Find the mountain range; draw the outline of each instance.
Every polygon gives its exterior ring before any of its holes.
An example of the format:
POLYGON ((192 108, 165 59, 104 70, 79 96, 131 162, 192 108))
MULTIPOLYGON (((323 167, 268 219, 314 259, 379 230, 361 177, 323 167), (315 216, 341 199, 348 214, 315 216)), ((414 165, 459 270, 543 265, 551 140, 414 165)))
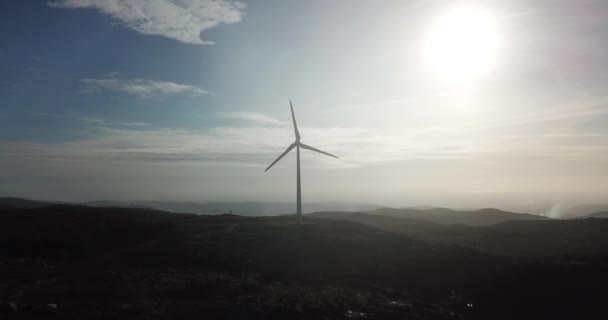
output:
MULTIPOLYGON (((512 212, 489 208, 474 210, 455 210, 446 208, 427 206, 400 208, 390 208, 372 204, 344 202, 329 202, 325 203, 305 203, 303 207, 303 213, 330 212, 357 212, 372 215, 410 219, 444 225, 486 226, 513 220, 549 220, 549 218, 538 215, 512 212)), ((272 216, 288 214, 296 212, 295 203, 269 202, 190 202, 168 201, 115 201, 109 200, 72 203, 31 200, 11 197, 0 198, 0 207, 23 208, 35 208, 44 207, 56 204, 68 204, 95 207, 118 208, 137 208, 161 210, 168 212, 213 215, 229 213, 244 216, 272 216)), ((578 207, 576 217, 587 218, 585 217, 605 218, 606 214, 601 212, 604 206, 598 205, 594 206, 578 207), (583 216, 582 212, 588 212, 594 208, 599 209, 583 216)))
MULTIPOLYGON (((169 212, 184 213, 206 214, 211 215, 229 213, 245 216, 272 216, 296 212, 296 207, 295 203, 270 202, 191 202, 165 201, 116 201, 106 200, 104 201, 92 201, 80 203, 82 205, 96 207, 116 207, 149 208, 161 210, 169 212)), ((303 213, 310 213, 320 211, 365 211, 374 210, 381 207, 373 204, 343 202, 329 202, 325 203, 303 203, 303 213)))
POLYGON ((517 256, 545 256, 575 254, 587 254, 608 253, 608 219, 582 219, 562 220, 540 219, 515 219, 488 225, 440 224, 418 219, 362 213, 342 212, 320 212, 309 215, 313 217, 345 220, 363 224, 383 230, 409 236, 426 241, 451 245, 463 246, 482 252, 500 255, 517 256))

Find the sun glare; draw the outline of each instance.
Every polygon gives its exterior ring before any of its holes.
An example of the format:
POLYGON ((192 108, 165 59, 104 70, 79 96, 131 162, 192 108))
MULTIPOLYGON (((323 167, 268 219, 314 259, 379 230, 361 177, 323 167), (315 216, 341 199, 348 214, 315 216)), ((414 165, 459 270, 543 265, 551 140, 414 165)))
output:
POLYGON ((439 16, 432 26, 425 45, 424 54, 434 72, 447 81, 462 82, 476 79, 489 71, 495 66, 500 39, 496 20, 490 13, 475 7, 461 7, 452 9, 439 16))

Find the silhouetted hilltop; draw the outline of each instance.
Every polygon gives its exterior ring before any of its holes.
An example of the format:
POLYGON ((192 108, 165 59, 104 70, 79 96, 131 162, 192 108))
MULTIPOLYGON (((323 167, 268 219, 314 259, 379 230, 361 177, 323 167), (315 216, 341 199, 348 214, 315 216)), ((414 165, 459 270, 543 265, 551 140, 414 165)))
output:
POLYGON ((564 209, 565 213, 562 213, 561 218, 567 219, 578 218, 583 218, 599 212, 608 212, 608 204, 596 204, 592 205, 580 205, 564 209))
POLYGON ((584 219, 589 218, 608 218, 608 211, 603 211, 601 212, 597 212, 586 216, 580 217, 584 219))
POLYGON ((510 212, 489 208, 479 210, 467 211, 459 211, 443 208, 434 208, 426 210, 421 210, 409 208, 398 209, 390 208, 381 208, 368 213, 373 214, 421 220, 435 223, 448 225, 453 224, 458 224, 474 226, 482 226, 495 224, 511 220, 547 220, 548 218, 531 214, 517 213, 510 212))
MULTIPOLYGON (((303 213, 339 211, 364 212, 374 214, 410 218, 442 224, 460 224, 478 226, 489 225, 511 220, 535 220, 548 218, 537 215, 510 212, 502 210, 489 208, 478 210, 457 210, 426 205, 403 208, 388 208, 373 204, 350 202, 326 202, 322 203, 303 203, 303 213)), ((95 207, 118 208, 145 208, 177 213, 190 213, 211 215, 222 214, 230 212, 244 216, 273 216, 293 213, 297 210, 294 203, 271 202, 199 202, 177 201, 127 201, 99 200, 71 204, 95 207)), ((35 208, 58 204, 70 204, 66 202, 52 201, 41 201, 12 197, 0 198, 0 207, 23 208, 35 208)), ((569 208, 563 208, 560 217, 565 219, 588 216, 596 212, 608 211, 608 205, 582 205, 569 208)))
POLYGON ((0 197, 0 207, 19 208, 38 208, 52 205, 57 204, 57 202, 39 201, 20 198, 14 197, 0 197))
MULTIPOLYGON (((104 200, 102 201, 91 201, 82 203, 82 205, 100 207, 150 208, 177 213, 191 213, 213 215, 231 212, 235 214, 246 216, 272 216, 293 213, 297 210, 294 203, 271 202, 190 202, 168 201, 118 201, 104 200)), ((365 211, 374 210, 380 207, 372 204, 341 202, 329 202, 325 203, 303 203, 303 212, 307 213, 319 211, 339 210, 358 211, 365 211)))

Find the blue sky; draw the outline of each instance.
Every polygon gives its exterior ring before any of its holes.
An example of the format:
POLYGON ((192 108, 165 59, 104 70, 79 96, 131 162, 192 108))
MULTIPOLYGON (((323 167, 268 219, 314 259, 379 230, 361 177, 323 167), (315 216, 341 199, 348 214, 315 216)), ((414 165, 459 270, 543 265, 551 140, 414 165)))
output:
POLYGON ((289 200, 294 194, 294 159, 288 157, 265 175, 262 170, 291 142, 288 101, 293 99, 304 142, 339 155, 340 160, 305 154, 304 201, 357 201, 404 205, 435 204, 468 206, 487 205, 506 197, 526 204, 537 198, 552 203, 603 201, 608 182, 607 109, 606 105, 608 5, 600 1, 352 1, 272 1, 61 0, 55 1, 3 1, 0 5, 0 165, 0 193, 34 198, 70 200, 119 199, 236 200, 289 200), (458 6, 481 7, 496 23, 500 44, 492 70, 474 79, 447 81, 432 72, 423 50, 435 23, 448 11, 458 6))

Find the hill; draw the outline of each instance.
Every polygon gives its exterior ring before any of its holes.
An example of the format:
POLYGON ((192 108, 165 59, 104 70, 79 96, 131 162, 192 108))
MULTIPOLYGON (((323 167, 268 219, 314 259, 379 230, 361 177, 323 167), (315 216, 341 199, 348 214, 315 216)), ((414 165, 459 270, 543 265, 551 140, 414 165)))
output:
POLYGON ((483 226, 495 224, 511 220, 548 220, 548 218, 536 215, 510 212, 489 208, 479 210, 465 211, 459 211, 443 208, 433 208, 426 210, 421 210, 409 208, 398 209, 390 208, 381 208, 367 213, 371 214, 428 221, 434 223, 448 225, 457 224, 473 226, 483 226))
POLYGON ((608 204, 596 204, 594 205, 580 205, 568 208, 562 218, 568 219, 586 217, 598 212, 608 212, 608 204))
POLYGON ((13 197, 0 197, 0 207, 17 208, 22 208, 27 209, 34 208, 38 208, 52 205, 57 204, 57 202, 39 201, 13 197))
POLYGON ((403 218, 391 216, 385 216, 369 213, 345 212, 318 212, 306 215, 319 218, 340 219, 363 224, 387 231, 409 236, 426 241, 438 242, 449 244, 455 244, 459 242, 468 235, 476 233, 479 229, 478 227, 468 226, 459 224, 457 225, 446 225, 434 223, 423 220, 411 218, 403 218))
POLYGON ((581 217, 584 219, 589 218, 608 218, 608 211, 601 211, 603 212, 598 212, 585 216, 581 217))
POLYGON ((82 318, 111 319, 122 318, 298 319, 455 319, 523 319, 588 317, 595 312, 603 312, 603 296, 593 293, 608 286, 608 277, 605 272, 608 261, 604 256, 573 256, 522 260, 479 253, 463 247, 428 242, 354 222, 306 217, 304 226, 295 225, 293 216, 251 218, 233 215, 210 216, 168 213, 149 209, 52 206, 33 209, 0 209, 0 317, 20 319, 41 318, 49 319, 82 318))
POLYGON ((544 256, 574 254, 608 254, 608 222, 600 219, 568 220, 514 220, 487 226, 444 225, 419 220, 350 212, 321 212, 312 214, 312 216, 322 218, 341 219, 360 223, 388 231, 410 236, 427 241, 464 246, 482 252, 500 255, 521 256, 544 256))
MULTIPOLYGON (((148 208, 179 213, 191 213, 213 215, 231 212, 235 214, 246 216, 272 216, 293 213, 297 210, 294 203, 271 202, 190 202, 168 201, 117 201, 105 200, 103 201, 91 201, 82 203, 82 205, 96 207, 148 208)), ((325 203, 303 203, 303 212, 307 213, 319 211, 341 210, 358 211, 366 211, 378 209, 379 206, 371 204, 343 202, 329 202, 325 203)))
POLYGON ((466 311, 464 293, 450 293, 455 287, 471 292, 466 285, 472 275, 482 282, 501 260, 465 249, 431 244, 351 222, 309 218, 303 226, 293 223, 293 216, 270 218, 250 218, 232 215, 207 216, 169 213, 145 209, 121 208, 97 208, 74 206, 53 206, 36 209, 5 209, 0 212, 0 280, 3 291, 0 301, 9 301, 19 307, 14 311, 22 318, 49 315, 59 318, 92 317, 111 318, 153 314, 158 318, 174 317, 256 319, 352 318, 370 314, 384 318, 449 319, 451 313, 466 311), (48 309, 49 304, 60 306, 53 310, 48 309))

